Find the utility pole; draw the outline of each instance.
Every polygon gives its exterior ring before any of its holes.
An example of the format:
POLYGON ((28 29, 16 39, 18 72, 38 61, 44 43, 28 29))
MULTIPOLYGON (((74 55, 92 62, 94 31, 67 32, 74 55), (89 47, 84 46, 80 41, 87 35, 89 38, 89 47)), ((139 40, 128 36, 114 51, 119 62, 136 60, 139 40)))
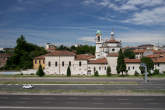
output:
POLYGON ((146 84, 148 81, 148 76, 147 67, 145 63, 142 63, 141 66, 145 68, 145 77, 144 78, 146 84))

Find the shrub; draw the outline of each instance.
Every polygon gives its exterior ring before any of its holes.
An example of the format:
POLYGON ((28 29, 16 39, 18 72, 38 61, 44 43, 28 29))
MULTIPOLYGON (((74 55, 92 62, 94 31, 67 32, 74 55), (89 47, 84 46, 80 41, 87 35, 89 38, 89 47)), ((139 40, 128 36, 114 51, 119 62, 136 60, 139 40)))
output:
POLYGON ((38 71, 37 70, 36 75, 38 75, 40 77, 44 76, 45 74, 43 70, 41 65, 40 64, 38 71))
POLYGON ((139 76, 139 74, 136 70, 134 74, 135 76, 139 76))
POLYGON ((67 77, 70 77, 71 75, 70 65, 69 67, 68 65, 67 72, 67 77))
POLYGON ((106 74, 107 72, 107 76, 111 76, 111 69, 109 65, 107 68, 106 74))
POLYGON ((95 71, 94 76, 99 76, 99 75, 98 71, 95 71))
POLYGON ((153 72, 153 76, 154 75, 160 74, 159 69, 155 69, 153 72))

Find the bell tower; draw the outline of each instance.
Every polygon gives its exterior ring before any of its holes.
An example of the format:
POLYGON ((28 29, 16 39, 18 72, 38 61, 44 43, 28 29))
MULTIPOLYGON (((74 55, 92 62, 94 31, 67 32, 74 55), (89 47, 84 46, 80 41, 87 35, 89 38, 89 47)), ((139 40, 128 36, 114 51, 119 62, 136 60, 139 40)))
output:
POLYGON ((101 50, 102 42, 101 35, 102 35, 100 30, 97 30, 96 35, 96 49, 95 53, 96 59, 101 57, 101 50))

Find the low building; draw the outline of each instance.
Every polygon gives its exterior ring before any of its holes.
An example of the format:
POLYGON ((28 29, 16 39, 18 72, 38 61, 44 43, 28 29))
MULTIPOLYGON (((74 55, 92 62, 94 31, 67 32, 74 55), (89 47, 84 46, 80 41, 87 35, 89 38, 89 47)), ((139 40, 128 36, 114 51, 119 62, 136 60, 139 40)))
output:
POLYGON ((5 66, 6 63, 9 57, 11 57, 11 55, 6 53, 0 53, 0 68, 4 66, 5 66))
POLYGON ((33 69, 38 69, 40 65, 41 65, 44 70, 45 68, 45 55, 40 55, 42 56, 35 57, 33 60, 33 69))

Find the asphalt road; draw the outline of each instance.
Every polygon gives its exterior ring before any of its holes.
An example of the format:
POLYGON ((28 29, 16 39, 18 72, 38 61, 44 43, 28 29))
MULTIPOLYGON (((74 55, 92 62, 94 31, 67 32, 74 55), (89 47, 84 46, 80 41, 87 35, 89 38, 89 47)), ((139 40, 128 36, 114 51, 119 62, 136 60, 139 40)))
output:
MULTIPOLYGON (((65 91, 72 90, 93 90, 91 91, 98 90, 108 90, 106 91, 115 90, 132 90, 147 91, 151 91, 149 90, 156 91, 165 91, 165 84, 137 84, 139 85, 133 84, 116 84, 112 85, 96 84, 70 84, 66 85, 68 84, 63 84, 47 85, 43 85, 45 84, 41 85, 40 84, 38 85, 34 85, 33 91, 34 90, 42 90, 40 91, 45 90, 67 90, 65 91)), ((22 85, 0 85, 0 90, 12 91, 13 90, 25 90, 22 87, 22 85)))
POLYGON ((68 95, 70 96, 49 95, 0 95, 0 110, 164 110, 165 108, 165 103, 164 105, 165 100, 165 96, 74 96, 68 95))

